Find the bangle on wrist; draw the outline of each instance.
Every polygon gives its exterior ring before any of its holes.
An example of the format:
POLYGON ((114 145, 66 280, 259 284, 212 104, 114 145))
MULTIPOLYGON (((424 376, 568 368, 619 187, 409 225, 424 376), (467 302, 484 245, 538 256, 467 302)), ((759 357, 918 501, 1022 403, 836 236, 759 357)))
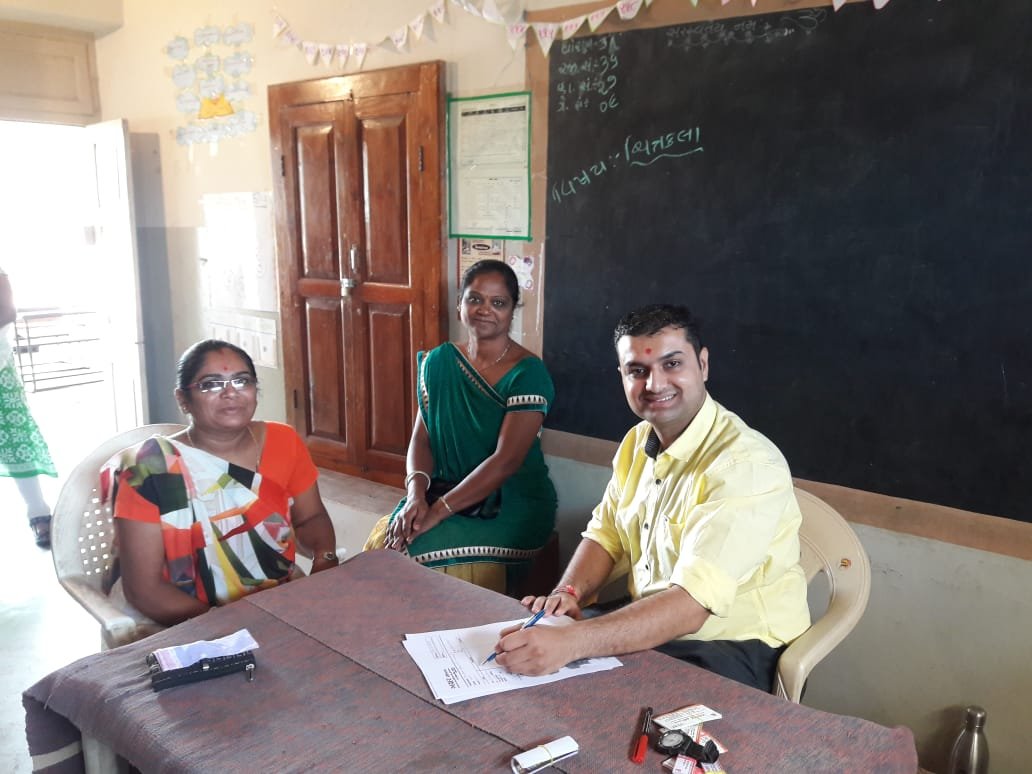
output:
POLYGON ((570 584, 566 584, 553 590, 552 594, 565 593, 573 597, 575 601, 579 601, 580 596, 576 588, 570 584))
POLYGON ((429 474, 420 470, 415 470, 409 473, 408 473, 404 480, 404 488, 407 488, 413 479, 418 476, 423 476, 426 480, 428 488, 431 482, 431 478, 429 474))
POLYGON ((442 503, 444 507, 447 511, 449 515, 454 515, 454 511, 447 501, 443 495, 437 499, 442 503))

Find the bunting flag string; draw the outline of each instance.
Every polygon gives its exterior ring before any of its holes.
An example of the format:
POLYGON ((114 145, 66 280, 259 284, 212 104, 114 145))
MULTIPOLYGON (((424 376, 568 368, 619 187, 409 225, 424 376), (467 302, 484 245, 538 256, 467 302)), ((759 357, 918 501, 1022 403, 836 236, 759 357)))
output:
MULTIPOLYGON (((547 56, 553 43, 558 39, 567 40, 577 34, 587 22, 590 32, 595 32, 614 10, 625 21, 635 18, 643 8, 649 8, 656 0, 619 0, 610 6, 555 22, 508 22, 499 9, 497 0, 481 0, 479 7, 473 0, 434 0, 427 8, 412 20, 374 42, 333 43, 304 39, 294 31, 288 21, 273 7, 272 36, 299 50, 310 64, 336 65, 343 70, 349 63, 360 70, 370 48, 381 46, 401 52, 423 39, 431 20, 441 25, 448 24, 447 3, 479 19, 504 28, 509 45, 515 50, 521 44, 525 45, 527 32, 533 29, 543 54, 547 56)), ((840 10, 848 0, 830 0, 834 11, 840 10)), ((884 8, 890 0, 871 0, 876 10, 884 8)), ((754 9, 760 0, 747 0, 754 9)), ((728 5, 733 0, 720 0, 722 6, 728 5)), ((690 0, 693 7, 698 7, 699 0, 690 0)))

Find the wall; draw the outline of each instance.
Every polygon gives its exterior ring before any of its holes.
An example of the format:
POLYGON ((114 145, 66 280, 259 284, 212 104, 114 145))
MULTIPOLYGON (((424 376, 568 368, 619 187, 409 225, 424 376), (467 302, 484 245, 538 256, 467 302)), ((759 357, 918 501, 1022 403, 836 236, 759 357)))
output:
MULTIPOLYGON (((300 53, 270 39, 271 6, 231 0, 215 5, 194 0, 158 5, 149 0, 125 0, 122 27, 96 42, 103 118, 127 117, 133 137, 142 269, 148 299, 150 352, 156 368, 149 381, 171 390, 171 358, 203 333, 200 314, 198 230, 203 224, 199 201, 205 193, 271 190, 271 173, 265 95, 266 85, 333 74, 333 69, 309 66, 300 53), (226 25, 243 21, 255 24, 252 109, 260 115, 257 132, 213 146, 178 146, 173 135, 178 122, 168 59, 161 49, 170 38, 207 24, 226 25)), ((887 514, 877 523, 856 526, 874 565, 874 583, 869 611, 854 634, 813 674, 805 703, 830 711, 856 714, 886 724, 905 724, 916 731, 924 767, 940 771, 963 704, 977 702, 988 708, 994 771, 1022 771, 1032 759, 1027 729, 1032 719, 1026 700, 1030 672, 1020 658, 1032 633, 1032 603, 1016 590, 1032 588, 1032 567, 1026 559, 971 547, 996 519, 980 516, 969 522, 942 519, 942 509, 913 503, 916 516, 934 527, 923 536, 910 534, 897 504, 855 493, 835 503, 853 522, 862 522, 869 507, 887 514)), ((407 54, 372 50, 363 69, 367 70, 438 58, 447 61, 447 89, 458 97, 524 88, 524 52, 512 52, 501 29, 468 16, 448 2, 449 26, 433 28, 433 39, 415 43, 407 54)), ((390 4, 346 1, 334 4, 296 0, 284 14, 301 37, 335 35, 346 41, 381 38, 429 6, 427 0, 396 0, 390 4)), ((567 556, 609 474, 596 453, 589 462, 549 452, 549 462, 560 494, 560 531, 567 556)), ((261 412, 266 419, 283 417, 283 380, 279 371, 264 371, 261 412)), ((1032 538, 1028 531, 1008 533, 998 544, 1011 543, 1016 552, 1032 552, 1032 538)), ((176 419, 173 406, 165 406, 153 421, 176 419)), ((530 10, 564 5, 556 2, 530 2, 530 10)), ((445 259, 454 280, 454 254, 445 259)), ((525 56, 541 56, 535 46, 525 56)))
MULTIPOLYGON (((218 11, 198 0, 160 6, 143 0, 125 0, 123 27, 96 42, 103 116, 128 118, 133 138, 139 249, 146 307, 156 310, 148 327, 149 380, 154 422, 176 419, 176 407, 169 394, 173 382, 172 359, 190 343, 206 335, 197 296, 199 278, 198 231, 204 224, 200 205, 202 194, 272 190, 266 91, 267 85, 338 74, 339 69, 309 65, 301 52, 272 37, 270 9, 239 1, 220 4, 218 11), (254 56, 254 70, 249 79, 254 93, 245 106, 258 114, 259 126, 255 132, 209 145, 180 146, 175 139, 175 128, 183 123, 173 104, 176 91, 169 77, 173 62, 162 49, 177 34, 191 39, 194 30, 207 24, 225 26, 242 22, 254 24, 255 40, 246 47, 254 56), (161 301, 170 297, 177 301, 169 307, 161 301)), ((449 92, 467 95, 509 89, 523 81, 523 55, 507 46, 502 29, 449 6, 448 26, 433 25, 433 40, 412 43, 404 55, 379 48, 369 52, 363 71, 438 58, 447 59, 446 79, 449 92)), ((293 30, 303 37, 334 35, 345 41, 379 40, 429 7, 426 0, 400 0, 389 5, 350 1, 329 6, 314 2, 294 3, 285 14, 293 30)), ((278 370, 261 369, 261 417, 281 420, 285 417, 283 378, 278 370)), ((454 257, 450 254, 449 271, 454 275, 454 257)))
POLYGON ((0 0, 0 19, 49 25, 101 35, 117 29, 122 24, 122 0, 0 0))

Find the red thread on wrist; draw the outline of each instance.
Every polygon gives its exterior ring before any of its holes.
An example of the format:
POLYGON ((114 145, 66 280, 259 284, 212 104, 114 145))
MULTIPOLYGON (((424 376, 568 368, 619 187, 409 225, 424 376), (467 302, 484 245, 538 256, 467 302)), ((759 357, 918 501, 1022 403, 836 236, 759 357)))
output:
POLYGON ((580 595, 575 587, 569 584, 556 588, 552 593, 554 594, 559 593, 566 593, 573 597, 575 600, 579 600, 580 595))

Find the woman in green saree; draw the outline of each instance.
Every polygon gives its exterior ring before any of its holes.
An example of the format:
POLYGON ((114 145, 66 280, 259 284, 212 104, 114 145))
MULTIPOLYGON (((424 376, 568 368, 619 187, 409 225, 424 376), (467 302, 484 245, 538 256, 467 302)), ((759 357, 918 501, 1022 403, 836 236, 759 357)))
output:
POLYGON ((502 261, 484 260, 472 265, 463 276, 459 306, 460 318, 469 335, 465 346, 448 342, 417 357, 417 385, 418 411, 407 454, 406 495, 393 512, 377 523, 364 548, 387 548, 405 553, 420 563, 503 593, 516 582, 553 531, 557 501, 537 437, 554 396, 553 383, 542 361, 508 337, 513 315, 519 300, 519 286, 514 271, 502 261))

